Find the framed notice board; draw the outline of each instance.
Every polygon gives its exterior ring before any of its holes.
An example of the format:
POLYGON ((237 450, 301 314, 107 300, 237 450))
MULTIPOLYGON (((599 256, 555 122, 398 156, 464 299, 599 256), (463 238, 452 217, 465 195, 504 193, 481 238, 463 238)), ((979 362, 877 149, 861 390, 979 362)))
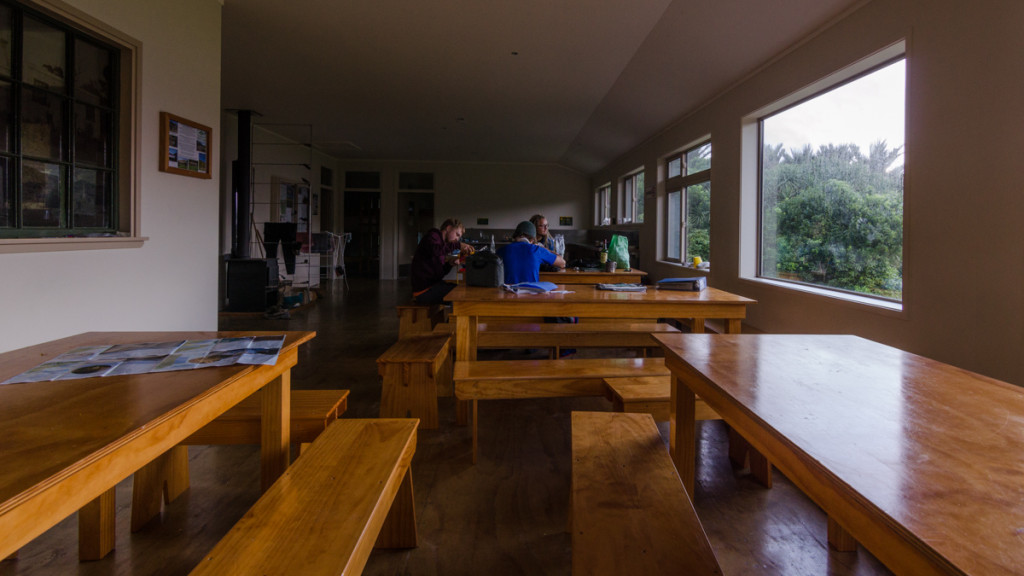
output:
POLYGON ((212 150, 212 129, 167 112, 161 112, 160 171, 207 179, 211 178, 210 162, 209 161, 212 150))

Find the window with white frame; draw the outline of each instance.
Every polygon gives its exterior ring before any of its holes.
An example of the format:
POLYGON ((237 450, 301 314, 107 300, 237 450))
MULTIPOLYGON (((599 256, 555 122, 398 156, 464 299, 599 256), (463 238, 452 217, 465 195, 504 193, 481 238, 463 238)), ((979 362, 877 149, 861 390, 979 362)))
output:
POLYGON ((902 301, 903 251, 903 178, 904 170, 905 60, 902 55, 873 68, 852 73, 796 103, 760 117, 759 277, 814 286, 895 301, 902 301))
POLYGON ((611 183, 606 183, 598 188, 595 193, 595 224, 599 226, 604 225, 609 225, 611 222, 611 183))
POLYGON ((644 219, 644 172, 642 169, 625 177, 622 179, 623 217, 620 223, 626 224, 633 223, 643 223, 644 219))
POLYGON ((133 163, 134 128, 132 124, 134 46, 122 43, 107 31, 86 29, 80 20, 70 17, 66 20, 51 10, 37 11, 28 3, 0 0, 0 238, 16 238, 115 235, 133 234, 133 163))
POLYGON ((710 220, 711 166, 712 148, 710 142, 703 142, 680 153, 666 158, 666 227, 664 260, 679 263, 692 261, 695 256, 710 262, 710 220))

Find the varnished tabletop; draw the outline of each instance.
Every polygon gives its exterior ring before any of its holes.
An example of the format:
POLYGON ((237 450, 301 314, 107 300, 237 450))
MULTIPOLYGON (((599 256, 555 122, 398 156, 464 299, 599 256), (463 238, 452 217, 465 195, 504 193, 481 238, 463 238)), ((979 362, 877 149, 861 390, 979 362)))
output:
POLYGON ((617 269, 613 272, 565 268, 555 272, 551 271, 539 273, 539 280, 560 284, 587 284, 610 283, 640 283, 647 273, 636 269, 625 270, 617 269))
MULTIPOLYGON (((0 385, 0 557, 4 557, 141 467, 270 381, 284 379, 297 360, 297 347, 315 336, 314 332, 287 332, 276 366, 238 365, 171 372, 0 385)), ((0 354, 0 382, 79 346, 279 334, 283 332, 92 332, 0 354)), ((280 445, 269 450, 277 458, 280 445)))
POLYGON ((691 416, 686 415, 687 396, 695 392, 825 510, 829 517, 898 574, 1022 574, 1024 561, 1024 389, 858 337, 833 335, 675 335, 655 335, 666 350, 666 363, 673 372, 672 447, 681 476, 692 486, 694 450, 691 416))
POLYGON ((478 287, 459 285, 444 298, 452 303, 456 324, 457 360, 474 360, 478 319, 484 317, 538 317, 633 318, 651 319, 668 318, 693 318, 693 331, 703 331, 703 319, 714 318, 725 319, 727 332, 739 332, 741 320, 746 317, 746 306, 757 302, 751 299, 710 287, 698 292, 663 290, 650 287, 643 293, 600 290, 591 285, 559 285, 557 291, 539 294, 516 294, 500 288, 478 287))
POLYGON ((744 308, 748 305, 756 303, 755 300, 710 287, 698 292, 663 290, 650 287, 643 293, 600 290, 590 285, 559 285, 555 292, 539 294, 516 294, 500 288, 479 287, 459 285, 446 295, 445 300, 457 304, 498 304, 507 306, 530 307, 549 307, 562 303, 582 307, 586 304, 617 305, 624 303, 640 306, 695 304, 702 306, 717 305, 744 308))

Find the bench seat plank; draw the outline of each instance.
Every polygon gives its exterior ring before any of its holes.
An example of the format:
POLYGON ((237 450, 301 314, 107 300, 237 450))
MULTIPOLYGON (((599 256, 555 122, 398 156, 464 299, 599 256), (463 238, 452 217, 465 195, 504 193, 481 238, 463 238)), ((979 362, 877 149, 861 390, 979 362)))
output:
MULTIPOLYGON (((612 402, 614 410, 618 412, 649 413, 659 422, 669 421, 670 413, 669 407, 671 388, 671 376, 652 376, 650 377, 628 377, 606 378, 604 382, 608 390, 608 399, 612 402)), ((695 420, 701 420, 721 419, 721 417, 701 399, 697 396, 695 408, 695 420)))
MULTIPOLYGON (((403 482, 410 477, 408 471, 415 451, 417 419, 342 419, 329 426, 300 458, 269 489, 193 571, 193 575, 291 574, 298 571, 305 575, 360 574, 403 482)), ((397 507, 414 515, 411 505, 397 507)))
POLYGON ((661 574, 720 575, 722 570, 652 417, 646 414, 591 412, 573 412, 572 417, 572 476, 571 481, 572 573, 582 575, 661 574))

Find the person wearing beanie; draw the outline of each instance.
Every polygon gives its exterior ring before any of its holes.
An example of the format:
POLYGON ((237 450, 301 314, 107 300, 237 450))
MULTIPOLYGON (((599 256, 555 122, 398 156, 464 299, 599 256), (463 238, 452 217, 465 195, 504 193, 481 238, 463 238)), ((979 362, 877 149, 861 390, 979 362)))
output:
POLYGON ((516 284, 524 282, 538 282, 541 264, 547 264, 559 267, 565 267, 565 262, 563 258, 536 244, 535 239, 537 232, 535 225, 527 220, 519 223, 515 230, 511 243, 498 251, 503 261, 505 280, 505 284, 516 284))

